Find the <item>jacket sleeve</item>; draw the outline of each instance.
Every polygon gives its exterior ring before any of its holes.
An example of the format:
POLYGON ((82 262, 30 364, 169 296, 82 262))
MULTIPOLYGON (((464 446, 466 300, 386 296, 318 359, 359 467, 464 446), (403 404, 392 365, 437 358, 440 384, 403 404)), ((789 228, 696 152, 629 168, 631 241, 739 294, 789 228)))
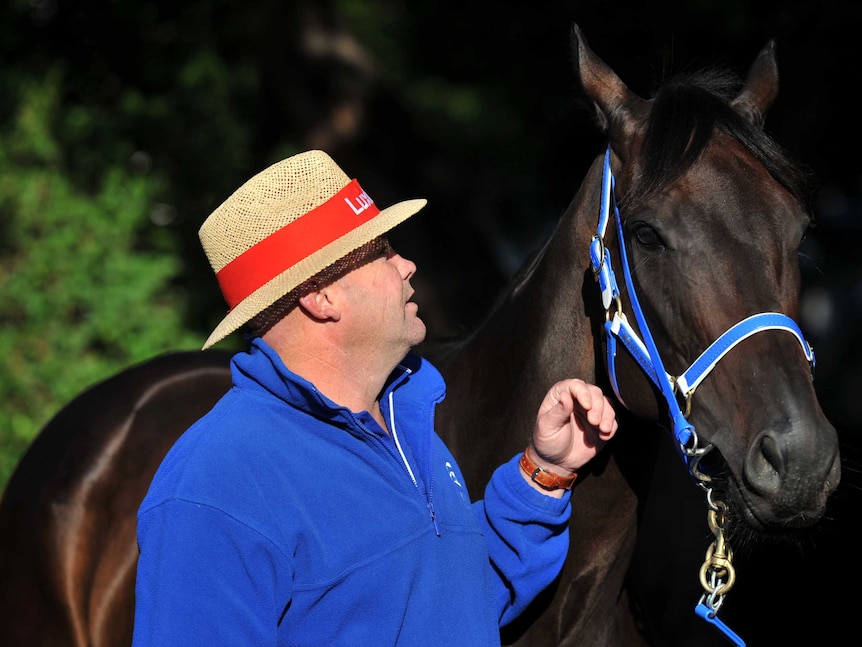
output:
POLYGON ((535 597, 559 575, 567 554, 569 543, 568 523, 571 511, 569 492, 561 498, 545 496, 531 487, 519 474, 518 455, 495 470, 485 490, 484 498, 473 504, 485 537, 492 567, 497 577, 495 596, 501 627, 516 619, 535 597))
POLYGON ((138 521, 139 556, 136 586, 136 609, 133 638, 133 647, 176 645, 208 647, 275 644, 275 629, 283 601, 291 598, 288 578, 276 578, 275 573, 284 572, 286 557, 261 535, 223 512, 195 502, 170 500, 140 513, 138 521))

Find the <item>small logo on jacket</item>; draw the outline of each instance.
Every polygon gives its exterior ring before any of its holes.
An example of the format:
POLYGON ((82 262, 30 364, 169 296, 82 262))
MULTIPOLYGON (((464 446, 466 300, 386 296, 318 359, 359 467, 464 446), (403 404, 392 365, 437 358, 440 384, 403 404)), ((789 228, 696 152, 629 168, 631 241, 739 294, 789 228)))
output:
POLYGON ((463 501, 468 501, 462 485, 460 482, 452 464, 448 461, 446 461, 445 466, 448 472, 449 478, 454 484, 458 486, 458 491, 459 495, 463 501))

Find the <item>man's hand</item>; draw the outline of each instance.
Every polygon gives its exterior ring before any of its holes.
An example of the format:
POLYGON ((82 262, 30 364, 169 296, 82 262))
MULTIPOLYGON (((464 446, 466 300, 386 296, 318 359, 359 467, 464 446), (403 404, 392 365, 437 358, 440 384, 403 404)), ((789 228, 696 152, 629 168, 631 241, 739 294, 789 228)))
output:
MULTIPOLYGON (((578 379, 568 379, 555 383, 549 390, 539 408, 532 440, 532 458, 540 468, 564 476, 577 471, 597 454, 607 441, 611 439, 617 431, 618 425, 612 404, 598 387, 578 379)), ((526 479, 537 489, 542 490, 525 475, 526 479)))

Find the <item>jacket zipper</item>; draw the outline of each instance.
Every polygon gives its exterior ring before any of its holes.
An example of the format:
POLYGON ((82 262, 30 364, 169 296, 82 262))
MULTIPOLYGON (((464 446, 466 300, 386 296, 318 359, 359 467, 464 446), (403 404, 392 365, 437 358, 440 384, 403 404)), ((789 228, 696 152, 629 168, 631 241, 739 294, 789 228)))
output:
MULTIPOLYGON (((411 467, 402 449, 396 428, 394 417, 394 391, 390 391, 388 395, 389 405, 390 431, 401 459, 407 470, 414 485, 418 489, 418 483, 411 467)), ((426 504, 435 530, 435 534, 439 537, 441 534, 436 518, 436 511, 432 502, 430 492, 430 482, 432 475, 431 471, 428 472, 428 490, 425 494, 426 504)))

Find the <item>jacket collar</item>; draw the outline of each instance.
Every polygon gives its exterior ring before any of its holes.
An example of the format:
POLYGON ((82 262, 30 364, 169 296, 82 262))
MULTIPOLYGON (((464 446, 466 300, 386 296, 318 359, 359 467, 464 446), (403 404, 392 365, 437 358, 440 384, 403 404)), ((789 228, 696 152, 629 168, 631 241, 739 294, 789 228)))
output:
MULTIPOLYGON (((234 385, 240 388, 263 389, 292 406, 332 421, 355 422, 355 416, 349 409, 334 402, 321 393, 310 381, 290 370, 284 363, 275 350, 262 339, 258 337, 250 341, 248 351, 237 353, 230 362, 234 385)), ((429 402, 438 403, 445 395, 445 386, 441 375, 428 361, 413 353, 408 353, 388 378, 381 396, 381 401, 385 400, 390 392, 397 390, 399 401, 416 405, 429 402)))

